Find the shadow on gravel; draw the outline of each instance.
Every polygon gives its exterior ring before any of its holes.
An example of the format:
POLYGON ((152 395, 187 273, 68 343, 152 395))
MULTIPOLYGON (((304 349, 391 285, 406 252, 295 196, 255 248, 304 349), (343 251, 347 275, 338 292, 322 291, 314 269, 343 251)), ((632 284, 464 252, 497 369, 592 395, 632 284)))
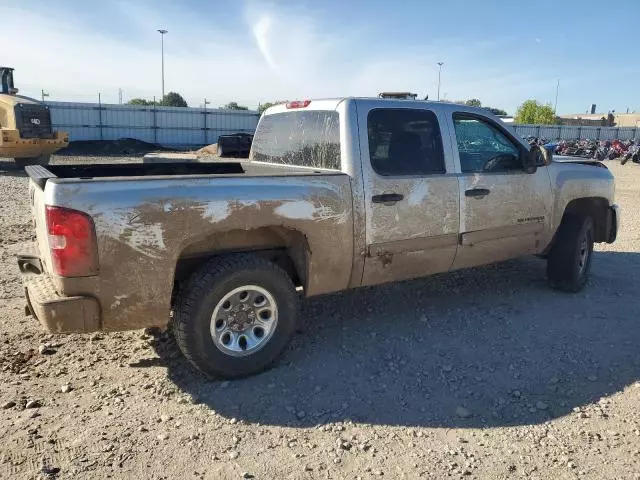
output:
POLYGON ((12 160, 8 159, 0 159, 0 176, 25 177, 27 176, 24 167, 18 167, 12 160))
POLYGON ((263 424, 306 427, 346 419, 371 424, 441 427, 487 427, 538 423, 567 414, 574 409, 621 390, 640 378, 640 334, 638 285, 640 266, 640 253, 598 252, 594 257, 591 283, 581 294, 567 294, 549 290, 544 279, 544 261, 532 258, 383 287, 360 289, 303 302, 303 335, 297 335, 283 359, 273 369, 254 377, 228 382, 206 380, 180 356, 173 342, 157 341, 157 350, 177 386, 222 415, 263 424))

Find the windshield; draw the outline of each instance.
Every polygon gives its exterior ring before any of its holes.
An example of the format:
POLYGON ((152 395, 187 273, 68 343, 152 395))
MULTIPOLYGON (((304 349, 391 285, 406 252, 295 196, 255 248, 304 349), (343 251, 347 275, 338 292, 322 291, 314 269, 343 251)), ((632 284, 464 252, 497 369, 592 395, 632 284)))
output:
POLYGON ((309 167, 340 170, 340 152, 339 113, 334 111, 325 111, 297 111, 265 115, 260 121, 254 137, 249 160, 309 167))

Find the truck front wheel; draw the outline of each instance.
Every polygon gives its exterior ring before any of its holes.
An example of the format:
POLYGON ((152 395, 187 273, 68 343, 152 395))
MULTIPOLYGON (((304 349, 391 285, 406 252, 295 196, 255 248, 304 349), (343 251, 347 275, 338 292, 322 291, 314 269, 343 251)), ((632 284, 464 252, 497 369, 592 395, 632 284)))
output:
POLYGON ((569 292, 578 292, 583 288, 588 279, 593 251, 594 237, 594 227, 592 218, 568 214, 563 220, 556 235, 556 238, 549 254, 547 262, 547 275, 550 285, 555 288, 569 292))
POLYGON ((287 345, 294 330, 297 318, 297 296, 294 285, 286 272, 272 262, 252 255, 232 255, 214 258, 193 274, 181 289, 177 299, 174 314, 173 330, 178 346, 189 361, 208 376, 231 378, 245 376, 265 370, 281 353, 287 345))
POLYGON ((40 155, 42 156, 27 158, 15 158, 14 161, 17 166, 23 168, 29 165, 48 165, 50 161, 51 155, 40 155))

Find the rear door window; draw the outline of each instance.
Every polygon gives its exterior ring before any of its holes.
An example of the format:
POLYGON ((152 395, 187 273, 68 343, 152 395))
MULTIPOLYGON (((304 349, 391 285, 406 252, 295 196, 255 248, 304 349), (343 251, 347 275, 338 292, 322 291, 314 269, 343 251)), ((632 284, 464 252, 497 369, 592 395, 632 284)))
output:
POLYGON ((317 111, 311 110, 279 113, 263 116, 256 131, 251 148, 250 160, 308 167, 340 170, 341 166, 340 157, 340 145, 339 114, 335 111, 317 111))
POLYGON ((372 109, 368 115, 368 136, 370 159, 372 167, 377 174, 385 176, 419 176, 446 173, 441 133, 436 115, 431 111, 419 109, 372 109))

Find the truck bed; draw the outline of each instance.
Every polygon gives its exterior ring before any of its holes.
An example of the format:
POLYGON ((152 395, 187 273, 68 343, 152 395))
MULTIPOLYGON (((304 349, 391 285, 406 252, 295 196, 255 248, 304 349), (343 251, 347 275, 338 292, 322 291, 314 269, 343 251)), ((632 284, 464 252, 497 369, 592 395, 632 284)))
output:
POLYGON ((228 176, 256 176, 323 175, 334 174, 339 175, 343 172, 327 170, 316 170, 288 165, 269 164, 257 162, 241 161, 242 162, 191 162, 169 163, 91 164, 65 164, 41 166, 33 165, 25 168, 27 174, 40 188, 44 188, 46 181, 50 179, 75 179, 85 181, 89 180, 110 178, 121 180, 126 178, 145 177, 177 177, 228 176))
POLYGON ((45 167, 28 166, 38 245, 38 255, 44 275, 49 275, 56 292, 63 292, 65 297, 95 298, 100 306, 100 319, 82 328, 108 330, 132 329, 152 325, 164 325, 169 317, 171 299, 176 279, 193 265, 198 265, 216 253, 232 251, 289 252, 305 273, 304 289, 307 295, 323 294, 348 287, 352 275, 353 241, 353 196, 349 176, 342 172, 246 161, 226 163, 132 164, 104 165, 53 165, 45 167), (99 263, 98 274, 66 277, 54 274, 46 213, 49 206, 83 213, 93 220, 96 254, 99 263))

